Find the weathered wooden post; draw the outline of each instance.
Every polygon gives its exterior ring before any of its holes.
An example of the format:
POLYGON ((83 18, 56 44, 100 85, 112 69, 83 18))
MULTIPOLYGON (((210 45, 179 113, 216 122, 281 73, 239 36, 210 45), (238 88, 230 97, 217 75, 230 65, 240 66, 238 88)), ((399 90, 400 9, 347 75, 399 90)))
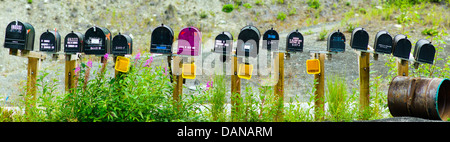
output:
POLYGON ((71 89, 75 87, 76 85, 75 70, 77 63, 78 60, 81 59, 81 53, 83 52, 83 48, 84 36, 82 33, 72 31, 72 32, 66 35, 64 41, 65 62, 65 91, 67 92, 71 92, 71 89))

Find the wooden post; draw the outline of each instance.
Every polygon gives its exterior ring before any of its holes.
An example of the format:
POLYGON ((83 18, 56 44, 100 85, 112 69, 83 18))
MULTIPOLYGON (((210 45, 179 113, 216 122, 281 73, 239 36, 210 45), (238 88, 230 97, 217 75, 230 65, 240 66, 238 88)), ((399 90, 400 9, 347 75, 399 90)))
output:
MULTIPOLYGON (((232 109, 235 109, 234 112, 238 113, 239 112, 239 108, 237 108, 237 105, 239 105, 237 100, 240 100, 241 88, 241 81, 239 77, 238 76, 238 61, 237 63, 238 57, 234 56, 231 58, 233 58, 231 70, 232 75, 231 76, 231 96, 231 101, 232 109), (235 97, 232 96, 235 95, 235 97)), ((232 120, 235 121, 235 117, 236 118, 233 113, 233 110, 232 111, 232 120)))
POLYGON ((180 107, 179 103, 181 95, 182 95, 183 85, 183 79, 181 73, 181 65, 182 67, 181 57, 179 56, 175 56, 173 60, 174 62, 174 66, 171 67, 174 69, 173 79, 174 83, 173 98, 174 99, 178 109, 180 107), (180 64, 175 64, 178 63, 180 64))
POLYGON ((398 70, 398 76, 408 76, 409 66, 409 64, 407 60, 399 59, 401 60, 397 62, 398 70))
POLYGON ((325 84, 324 82, 325 72, 324 68, 325 54, 321 53, 315 53, 315 58, 318 58, 320 63, 320 72, 319 74, 315 74, 314 78, 317 82, 315 85, 315 92, 314 105, 315 103, 314 109, 315 119, 318 120, 323 120, 324 112, 324 88, 325 84))
POLYGON ((370 59, 369 61, 370 54, 366 52, 361 52, 360 56, 359 57, 359 63, 360 91, 359 104, 360 102, 360 111, 362 115, 363 113, 362 119, 367 119, 367 115, 364 115, 367 110, 369 107, 369 93, 370 89, 369 86, 369 82, 370 74, 369 76, 370 68, 370 59))
POLYGON ((71 89, 75 87, 75 77, 74 79, 75 74, 74 69, 76 68, 76 64, 77 60, 76 58, 74 59, 71 54, 66 54, 65 57, 65 91, 69 92, 70 90, 71 89))
POLYGON ((278 57, 275 58, 275 67, 279 66, 275 73, 278 74, 278 81, 274 88, 274 93, 277 98, 278 102, 278 110, 277 114, 275 118, 275 121, 279 121, 277 122, 283 121, 283 117, 284 99, 284 56, 285 54, 280 52, 279 54, 278 52, 278 57))
MULTIPOLYGON (((39 58, 29 57, 28 57, 27 76, 27 93, 25 99, 26 104, 26 109, 29 107, 35 105, 33 104, 29 104, 28 100, 36 100, 36 92, 37 88, 36 87, 38 70, 39 60, 39 58)), ((27 110, 24 111, 27 112, 27 110)))

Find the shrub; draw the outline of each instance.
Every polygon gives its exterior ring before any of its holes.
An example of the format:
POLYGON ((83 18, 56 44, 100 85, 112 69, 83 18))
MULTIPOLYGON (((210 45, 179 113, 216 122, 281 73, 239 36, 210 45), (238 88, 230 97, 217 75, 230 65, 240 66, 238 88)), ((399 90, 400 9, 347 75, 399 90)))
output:
POLYGON ((324 41, 326 38, 327 34, 327 30, 325 29, 324 29, 319 33, 319 37, 318 40, 320 41, 324 41))
POLYGON ((227 4, 223 6, 222 11, 228 13, 232 12, 234 8, 235 7, 231 4, 227 4))
POLYGON ((320 7, 320 3, 319 0, 308 0, 307 2, 308 6, 312 8, 317 9, 320 7))
POLYGON ((285 20, 287 15, 283 12, 278 12, 277 19, 283 21, 285 20))
POLYGON ((244 6, 244 7, 248 9, 251 9, 252 7, 250 3, 246 3, 242 5, 244 6))

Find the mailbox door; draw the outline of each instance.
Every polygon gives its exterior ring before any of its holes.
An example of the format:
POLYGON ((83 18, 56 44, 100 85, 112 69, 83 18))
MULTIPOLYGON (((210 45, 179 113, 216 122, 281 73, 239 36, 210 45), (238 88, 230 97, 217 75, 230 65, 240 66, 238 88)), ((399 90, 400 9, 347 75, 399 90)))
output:
POLYGON ((411 52, 411 47, 412 47, 411 43, 407 38, 405 35, 397 35, 394 37, 393 52, 393 56, 404 59, 408 60, 411 52))
POLYGON ((250 26, 247 26, 242 29, 241 30, 238 36, 238 40, 236 50, 238 56, 252 57, 256 57, 258 55, 259 51, 259 47, 260 33, 258 29, 256 27, 252 26, 248 25, 250 26))
POLYGON ((152 32, 150 52, 152 53, 167 54, 172 54, 172 47, 174 36, 174 34, 171 28, 167 26, 163 25, 161 25, 154 29, 154 31, 152 32))
POLYGON ((381 31, 379 32, 378 32, 375 38, 374 47, 374 49, 376 53, 391 54, 392 52, 393 40, 391 35, 386 31, 381 31))
POLYGON ((327 50, 331 52, 345 52, 345 35, 339 31, 335 32, 334 32, 329 35, 327 43, 327 50))
POLYGON ((182 55, 198 56, 201 51, 201 34, 199 30, 197 28, 193 27, 188 27, 181 30, 178 37, 178 50, 177 54, 182 55))
POLYGON ((275 30, 271 29, 267 31, 266 31, 263 36, 263 49, 267 49, 269 51, 273 50, 277 51, 278 49, 279 35, 275 30))
POLYGON ((85 34, 84 49, 85 54, 91 54, 102 55, 108 53, 110 53, 111 41, 111 34, 109 30, 105 28, 99 27, 93 27, 89 29, 88 29, 85 34))
POLYGON ((231 33, 227 32, 223 32, 217 36, 216 37, 215 39, 214 52, 219 53, 223 55, 230 55, 232 51, 231 47, 232 49, 233 45, 232 47, 233 39, 231 33))
POLYGON ((124 35, 119 33, 119 35, 117 35, 114 37, 112 42, 113 42, 111 53, 115 55, 120 55, 131 54, 132 43, 132 39, 128 35, 124 35))
POLYGON ((69 53, 77 53, 82 52, 83 46, 83 35, 81 33, 77 32, 72 32, 68 34, 67 34, 64 41, 64 52, 69 53))
POLYGON ((31 24, 27 23, 23 23, 19 21, 14 21, 10 23, 9 23, 6 29, 5 34, 5 38, 4 47, 6 48, 10 48, 24 50, 33 50, 34 48, 34 44, 35 32, 34 28, 31 24))
POLYGON ((362 28, 355 28, 352 33, 350 44, 350 45, 353 49, 362 50, 367 50, 368 47, 369 37, 368 33, 362 28))
POLYGON ((424 63, 433 64, 434 62, 435 53, 436 51, 434 46, 428 40, 422 39, 416 43, 415 49, 413 54, 416 61, 424 63))
POLYGON ((60 37, 58 32, 52 31, 46 31, 48 32, 44 32, 40 37, 40 45, 39 49, 40 51, 51 52, 58 52, 60 49, 60 37))
POLYGON ((294 31, 293 31, 289 34, 288 35, 286 43, 286 51, 289 52, 303 52, 303 41, 304 39, 301 33, 296 30, 294 31))

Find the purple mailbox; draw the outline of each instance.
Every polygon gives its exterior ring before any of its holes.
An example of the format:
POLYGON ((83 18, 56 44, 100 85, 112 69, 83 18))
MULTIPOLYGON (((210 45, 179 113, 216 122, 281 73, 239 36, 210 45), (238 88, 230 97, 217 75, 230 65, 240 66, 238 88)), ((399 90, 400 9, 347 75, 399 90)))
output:
POLYGON ((195 27, 191 26, 181 30, 178 37, 178 50, 177 54, 179 55, 183 55, 198 56, 201 52, 201 32, 195 27))

